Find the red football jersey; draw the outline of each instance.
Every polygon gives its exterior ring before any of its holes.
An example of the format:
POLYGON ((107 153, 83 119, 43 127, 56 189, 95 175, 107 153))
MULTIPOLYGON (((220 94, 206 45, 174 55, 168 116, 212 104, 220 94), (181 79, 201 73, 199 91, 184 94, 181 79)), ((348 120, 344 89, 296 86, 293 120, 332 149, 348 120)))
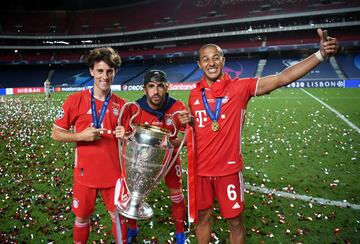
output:
MULTIPOLYGON (((146 111, 140 108, 140 112, 138 116, 134 118, 134 119, 133 123, 135 124, 139 123, 140 124, 146 124, 154 126, 165 129, 171 132, 172 134, 174 131, 174 125, 173 127, 171 116, 174 112, 179 111, 187 110, 187 109, 186 105, 182 102, 178 100, 164 113, 164 117, 160 122, 157 117, 157 116, 146 111)), ((178 118, 178 115, 175 115, 173 118, 176 129, 179 130, 184 131, 185 127, 181 124, 178 118)), ((133 108, 132 107, 132 113, 130 114, 134 114, 133 108)))
POLYGON ((197 174, 203 176, 223 176, 232 174, 242 170, 243 164, 241 152, 241 133, 245 118, 246 107, 250 98, 256 94, 257 83, 258 79, 254 78, 231 79, 226 73, 224 79, 216 81, 223 85, 215 91, 213 88, 215 83, 210 88, 206 83, 204 77, 190 93, 189 102, 191 113, 195 118, 195 124, 194 128, 195 132, 196 165, 197 174), (206 98, 213 113, 215 108, 216 98, 214 94, 221 94, 222 100, 222 104, 218 121, 219 127, 219 131, 212 131, 211 126, 212 122, 205 109, 202 98, 202 89, 205 89, 206 98))
MULTIPOLYGON (((108 129, 101 136, 100 140, 89 142, 82 141, 76 143, 75 152, 75 158, 74 179, 85 186, 97 188, 105 188, 115 186, 117 180, 120 176, 120 167, 118 149, 118 141, 113 133, 118 122, 119 113, 121 108, 126 101, 112 93, 102 124, 102 128, 108 129)), ((70 95, 63 104, 61 113, 59 113, 55 121, 54 125, 58 128, 65 130, 69 130, 73 127, 74 132, 80 132, 88 127, 93 126, 91 108, 91 96, 90 89, 70 95)), ((99 116, 100 111, 104 101, 95 98, 96 108, 99 116)))

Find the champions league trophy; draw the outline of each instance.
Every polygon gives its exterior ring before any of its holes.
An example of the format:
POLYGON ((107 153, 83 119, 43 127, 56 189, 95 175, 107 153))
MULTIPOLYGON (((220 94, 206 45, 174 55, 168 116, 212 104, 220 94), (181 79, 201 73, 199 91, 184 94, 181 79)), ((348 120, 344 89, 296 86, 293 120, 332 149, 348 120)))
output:
MULTIPOLYGON (((118 184, 115 191, 115 206, 117 211, 124 216, 133 219, 147 219, 152 217, 153 211, 149 204, 144 201, 147 196, 158 184, 161 180, 168 172, 177 158, 185 140, 185 134, 176 155, 171 161, 174 151, 174 147, 170 142, 169 138, 177 134, 177 130, 173 120, 171 120, 175 130, 172 134, 168 131, 154 126, 146 125, 133 125, 132 121, 140 113, 140 106, 135 102, 128 102, 123 106, 119 116, 119 126, 121 122, 123 112, 126 106, 131 105, 135 105, 138 110, 130 119, 129 124, 132 130, 129 136, 124 136, 121 144, 119 143, 119 151, 120 163, 123 179, 119 188, 118 184)), ((180 110, 172 114, 172 118, 176 114, 180 113, 180 110)))

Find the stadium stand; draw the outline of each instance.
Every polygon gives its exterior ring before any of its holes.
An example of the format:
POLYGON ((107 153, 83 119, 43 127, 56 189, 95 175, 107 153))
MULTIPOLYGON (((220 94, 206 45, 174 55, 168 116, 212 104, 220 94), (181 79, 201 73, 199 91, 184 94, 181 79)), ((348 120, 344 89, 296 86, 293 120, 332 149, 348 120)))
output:
POLYGON ((140 82, 142 84, 140 81, 138 82, 133 82, 133 80, 137 80, 139 76, 143 74, 148 70, 153 67, 153 64, 147 64, 129 63, 125 63, 120 67, 114 80, 114 84, 127 84, 132 83, 137 84, 140 82))
POLYGON ((53 60, 54 58, 54 60, 66 63, 71 62, 76 62, 78 63, 83 61, 84 55, 80 53, 74 52, 76 53, 70 53, 61 52, 54 54, 53 60))
POLYGON ((84 65, 79 67, 78 65, 76 66, 70 66, 60 67, 53 69, 54 71, 53 75, 51 79, 53 85, 76 85, 74 86, 86 84, 85 83, 90 80, 91 80, 91 76, 86 66, 84 65))
MULTIPOLYGON (((271 58, 267 59, 267 61, 262 73, 261 76, 264 76, 278 73, 280 71, 298 62, 303 58, 300 57, 294 57, 290 58, 271 58)), ((300 79, 303 80, 328 79, 330 80, 333 79, 339 79, 333 68, 329 62, 323 62, 317 67, 309 73, 302 78, 300 79)))
MULTIPOLYGON (((175 63, 158 63, 151 67, 151 69, 157 69, 164 70, 167 74, 167 79, 171 82, 181 82, 185 81, 190 74, 197 70, 197 64, 194 62, 177 62, 175 63)), ((143 82, 144 74, 140 75, 142 76, 136 77, 136 79, 131 80, 131 84, 142 84, 143 82)), ((126 67, 123 69, 126 70, 126 67)))
POLYGON ((338 55, 336 59, 340 67, 344 73, 347 78, 360 79, 360 55, 338 55))
POLYGON ((9 34, 19 33, 28 34, 38 33, 47 34, 51 33, 55 35, 62 34, 72 34, 76 35, 85 34, 111 33, 118 31, 133 31, 154 28, 174 26, 234 19, 243 18, 265 16, 279 14, 285 14, 339 8, 344 8, 359 7, 359 2, 354 0, 346 1, 324 1, 312 0, 302 1, 301 4, 291 4, 293 1, 271 1, 267 2, 261 1, 223 1, 196 1, 182 0, 175 3, 167 0, 149 0, 136 2, 110 8, 100 9, 61 11, 40 11, 2 10, 0 19, 2 26, 2 34, 9 34))
POLYGON ((59 34, 66 34, 67 25, 68 21, 68 13, 64 11, 11 11, 11 12, 2 10, 4 11, 0 11, 1 15, 0 19, 2 28, 2 32, 6 34, 34 34, 39 33, 46 34, 50 34, 50 33, 54 35, 59 34))
MULTIPOLYGON (((175 2, 164 0, 140 0, 129 2, 121 1, 121 5, 111 6, 104 4, 104 8, 80 8, 90 3, 98 7, 96 1, 83 1, 78 8, 41 10, 27 9, 31 4, 18 0, 23 4, 21 8, 0 9, 0 69, 9 71, 0 74, 0 80, 3 87, 41 84, 49 71, 54 70, 51 82, 55 85, 82 85, 91 84, 89 73, 82 65, 88 50, 94 47, 107 45, 115 47, 125 61, 115 78, 114 84, 141 84, 144 72, 152 68, 165 69, 171 82, 193 82, 201 79, 201 73, 198 69, 195 60, 199 48, 205 43, 216 43, 223 48, 227 59, 225 70, 233 76, 243 77, 254 76, 258 68, 259 59, 268 60, 261 75, 273 74, 302 57, 308 55, 318 49, 318 38, 315 31, 317 27, 327 28, 332 36, 336 36, 345 48, 344 55, 336 58, 342 72, 346 78, 359 77, 359 70, 352 61, 358 57, 360 36, 360 4, 354 0, 347 1, 331 0, 326 1, 314 0, 299 0, 300 4, 293 4, 295 0, 270 1, 252 0, 245 1, 181 0, 175 2), (20 69, 24 71, 24 77, 7 75, 11 71, 15 72, 20 69), (34 71, 30 75, 25 64, 29 64, 34 71)), ((339 73, 331 63, 322 63, 319 68, 302 79, 340 79, 339 73)))
MULTIPOLYGON (((19 70, 19 66, 10 66, 13 68, 6 69, 0 73, 0 80, 3 85, 7 84, 11 84, 11 87, 22 87, 27 85, 36 86, 42 86, 42 82, 46 79, 49 70, 53 70, 54 72, 51 78, 52 85, 57 86, 83 86, 92 85, 93 81, 87 68, 85 65, 72 65, 58 66, 53 68, 39 65, 34 65, 30 66, 21 66, 20 69, 23 71, 13 75, 15 70, 19 70)), ((149 62, 144 64, 142 63, 126 63, 120 67, 114 80, 114 84, 142 85, 144 74, 151 69, 160 69, 165 71, 168 75, 167 79, 171 82, 196 82, 201 78, 202 74, 195 61, 179 61, 174 63, 155 63, 149 62)), ((237 59, 227 61, 224 70, 229 73, 232 77, 247 77, 254 76, 257 68, 258 59, 249 59, 241 60, 237 59)))
POLYGON ((42 87, 44 82, 47 77, 48 73, 48 68, 43 66, 43 67, 39 66, 35 67, 26 65, 22 65, 21 67, 17 66, 0 66, 0 86, 3 87, 42 87))

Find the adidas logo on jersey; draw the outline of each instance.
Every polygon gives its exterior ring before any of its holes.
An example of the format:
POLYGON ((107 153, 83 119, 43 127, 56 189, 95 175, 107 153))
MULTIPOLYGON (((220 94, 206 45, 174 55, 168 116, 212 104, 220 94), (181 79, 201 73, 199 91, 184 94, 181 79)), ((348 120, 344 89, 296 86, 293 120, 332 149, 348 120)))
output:
POLYGON ((233 205, 232 209, 239 209, 240 207, 239 203, 237 202, 233 205))
POLYGON ((200 104, 199 100, 197 99, 194 103, 194 105, 196 105, 200 104))

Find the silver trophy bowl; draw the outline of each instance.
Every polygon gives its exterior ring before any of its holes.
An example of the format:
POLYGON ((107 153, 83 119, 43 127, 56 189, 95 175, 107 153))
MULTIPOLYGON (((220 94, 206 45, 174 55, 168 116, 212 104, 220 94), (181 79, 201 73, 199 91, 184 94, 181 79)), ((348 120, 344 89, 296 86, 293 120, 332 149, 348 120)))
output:
POLYGON ((165 172, 169 166, 170 160, 173 153, 173 147, 168 138, 168 133, 156 127, 141 125, 135 125, 134 132, 131 136, 124 138, 122 143, 121 164, 125 185, 127 188, 128 194, 122 195, 117 206, 119 211, 123 216, 134 219, 146 219, 151 218, 153 214, 153 210, 145 201, 145 199, 150 192, 160 181, 165 172))

